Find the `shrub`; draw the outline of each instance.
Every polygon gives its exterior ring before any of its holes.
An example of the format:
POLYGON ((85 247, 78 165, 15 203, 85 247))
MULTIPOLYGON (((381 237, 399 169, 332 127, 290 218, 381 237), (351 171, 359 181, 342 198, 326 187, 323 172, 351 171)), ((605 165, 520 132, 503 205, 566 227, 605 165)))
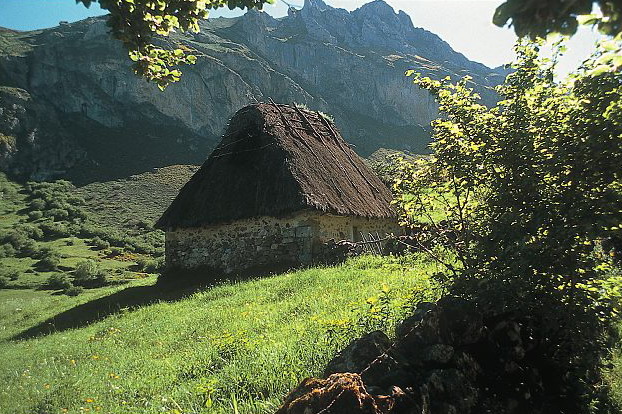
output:
POLYGON ((37 267, 41 270, 46 271, 50 271, 57 270, 60 263, 61 257, 59 253, 48 248, 41 250, 39 254, 40 258, 39 262, 37 263, 37 267))
POLYGON ((110 256, 118 256, 122 254, 123 254, 124 250, 123 248, 119 247, 112 247, 110 250, 110 256))
MULTIPOLYGON (((466 78, 454 85, 449 77, 439 82, 416 74, 415 83, 435 95, 444 116, 434 122, 433 156, 416 167, 406 166, 402 177, 394 185, 403 221, 418 229, 422 217, 427 217, 426 226, 438 235, 439 244, 452 253, 444 256, 430 250, 430 256, 447 270, 438 274, 451 294, 470 298, 491 315, 512 314, 529 321, 534 337, 543 339, 543 355, 551 355, 547 369, 560 374, 548 395, 592 397, 600 381, 597 373, 607 347, 605 342, 615 315, 619 291, 608 295, 605 269, 612 264, 593 254, 599 240, 619 236, 622 219, 619 169, 622 162, 622 71, 609 69, 597 55, 585 62, 571 82, 560 83, 555 80, 553 62, 538 57, 539 45, 518 45, 519 62, 498 91, 502 100, 492 110, 481 104, 466 78)), ((567 412, 588 412, 577 408, 584 402, 578 398, 567 403, 578 405, 567 412)))
POLYGON ((30 239, 26 239, 25 243, 19 248, 19 254, 23 256, 30 257, 36 257, 40 255, 40 251, 39 246, 34 240, 30 239))
POLYGON ((35 240, 39 240, 43 239, 44 233, 39 226, 30 224, 22 224, 15 227, 14 231, 24 234, 27 238, 35 240))
POLYGON ((69 217, 69 213, 66 209, 55 208, 50 210, 45 211, 44 216, 52 218, 56 221, 61 221, 66 219, 69 217))
POLYGON ((146 257, 140 257, 136 259, 136 262, 138 266, 139 270, 145 270, 149 263, 150 259, 146 257))
POLYGON ((77 206, 84 205, 85 203, 85 199, 79 196, 71 196, 67 198, 67 202, 73 206, 77 206))
POLYGON ((96 237, 91 240, 91 244, 97 248, 98 250, 102 250, 106 249, 110 247, 110 243, 108 241, 104 240, 99 237, 96 237))
POLYGON ((72 231, 68 226, 64 224, 47 221, 38 224, 47 239, 53 239, 65 237, 72 235, 72 231))
POLYGON ((10 283, 10 279, 4 276, 0 276, 0 289, 3 289, 8 287, 10 283))
POLYGON ((88 259, 78 263, 74 272, 74 280, 77 285, 92 287, 103 286, 108 282, 104 272, 94 260, 88 259))
POLYGON ((27 235, 22 232, 14 230, 3 237, 3 242, 11 244, 13 248, 19 251, 23 245, 27 243, 29 239, 27 235))
POLYGON ((44 216, 43 212, 39 210, 35 210, 28 213, 29 219, 33 221, 40 219, 44 216))
POLYGON ((60 253, 53 249, 48 247, 38 250, 36 257, 40 260, 37 262, 37 266, 40 270, 47 271, 54 270, 58 269, 58 266, 61 258, 60 253))
POLYGON ((147 273, 154 273, 158 272, 162 270, 164 266, 164 258, 162 257, 155 259, 150 258, 146 257, 139 257, 136 261, 139 269, 147 273))
POLYGON ((77 296, 83 292, 83 288, 79 286, 71 286, 64 290, 64 294, 65 294, 68 296, 77 296))
POLYGON ((9 244, 10 243, 6 243, 1 245, 0 246, 0 258, 14 257, 15 256, 17 252, 13 245, 9 244))
POLYGON ((56 290, 65 290, 74 287, 67 275, 63 273, 55 273, 50 276, 47 280, 46 286, 50 288, 56 290))
POLYGON ((17 280, 19 278, 20 274, 20 272, 19 271, 14 269, 12 270, 5 269, 0 272, 0 276, 5 277, 10 280, 13 281, 17 280))
POLYGON ((37 199, 33 199, 30 203, 30 206, 31 210, 36 211, 44 210, 46 207, 46 203, 43 199, 39 198, 35 198, 37 199))

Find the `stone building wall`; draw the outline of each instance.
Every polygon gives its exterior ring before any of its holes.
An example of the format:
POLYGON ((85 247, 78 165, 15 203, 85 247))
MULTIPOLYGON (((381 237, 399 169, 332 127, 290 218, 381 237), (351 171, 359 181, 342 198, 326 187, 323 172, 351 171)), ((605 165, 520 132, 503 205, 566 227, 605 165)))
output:
POLYGON ((331 239, 340 240, 355 240, 355 232, 370 232, 374 234, 399 233, 399 228, 395 220, 337 216, 308 211, 282 218, 266 217, 246 219, 220 225, 178 229, 166 232, 166 262, 168 267, 187 269, 205 267, 228 273, 252 269, 268 268, 277 265, 293 267, 312 263, 314 246, 331 239))

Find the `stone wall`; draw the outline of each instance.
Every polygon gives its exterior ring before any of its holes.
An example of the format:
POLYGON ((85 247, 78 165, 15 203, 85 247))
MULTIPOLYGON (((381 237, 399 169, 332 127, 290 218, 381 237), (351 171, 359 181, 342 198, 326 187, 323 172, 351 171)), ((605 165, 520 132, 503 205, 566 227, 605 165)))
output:
POLYGON ((399 229, 395 220, 337 216, 306 211, 282 218, 264 217, 241 220, 230 223, 206 227, 177 229, 166 233, 166 262, 168 267, 187 269, 205 267, 226 273, 230 273, 252 269, 269 268, 276 265, 289 266, 312 264, 314 247, 330 239, 341 240, 355 240, 355 232, 370 232, 374 234, 398 233, 399 229))
POLYGON ((321 215, 319 218, 319 237, 321 242, 333 239, 337 241, 341 240, 360 241, 360 233, 364 233, 367 236, 370 232, 375 238, 377 234, 383 237, 387 234, 392 233, 398 235, 402 234, 403 230, 398 225, 396 219, 372 219, 360 217, 347 217, 331 215, 321 215))

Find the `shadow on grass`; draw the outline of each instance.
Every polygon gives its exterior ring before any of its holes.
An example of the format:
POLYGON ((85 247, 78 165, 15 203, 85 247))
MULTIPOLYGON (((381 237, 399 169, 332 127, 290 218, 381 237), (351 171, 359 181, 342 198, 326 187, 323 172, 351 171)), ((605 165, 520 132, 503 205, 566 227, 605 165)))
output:
POLYGON ((179 300, 214 284, 214 282, 184 281, 160 280, 156 284, 148 286, 141 286, 129 287, 113 294, 90 301, 60 313, 12 337, 11 340, 24 340, 76 328, 84 327, 103 319, 122 310, 132 309, 162 301, 170 302, 179 300))
POLYGON ((258 267, 239 273, 217 278, 205 275, 222 275, 222 273, 208 268, 200 268, 189 271, 174 270, 160 276, 156 284, 148 286, 129 287, 113 294, 90 301, 60 313, 51 318, 12 337, 11 340, 25 340, 71 329, 84 327, 103 319, 122 310, 132 309, 162 301, 173 302, 184 298, 196 292, 227 282, 242 281, 284 272, 296 267, 291 264, 281 264, 264 267, 258 267))

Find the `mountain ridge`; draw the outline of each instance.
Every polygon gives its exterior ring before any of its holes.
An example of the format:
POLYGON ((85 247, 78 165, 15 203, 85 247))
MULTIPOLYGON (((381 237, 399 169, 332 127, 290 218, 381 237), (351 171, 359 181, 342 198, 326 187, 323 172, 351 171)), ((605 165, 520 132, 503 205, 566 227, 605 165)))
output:
POLYGON ((103 16, 32 32, 0 31, 0 86, 26 91, 30 98, 24 101, 9 99, 0 92, 0 133, 13 139, 0 140, 0 169, 25 178, 44 179, 60 176, 86 181, 130 175, 166 165, 202 162, 217 142, 230 116, 243 106, 270 98, 283 103, 296 102, 333 115, 345 138, 364 156, 382 147, 424 153, 429 137, 429 121, 438 116, 437 105, 429 94, 414 87, 403 74, 406 69, 414 69, 432 77, 471 75, 476 88, 487 102, 494 102, 494 93, 491 88, 502 81, 504 72, 469 60, 437 36, 414 25, 406 12, 395 12, 384 0, 376 0, 351 12, 326 5, 322 0, 306 0, 303 9, 290 8, 287 16, 278 19, 254 9, 239 17, 210 19, 201 23, 201 33, 189 35, 176 34, 165 41, 194 51, 200 56, 197 65, 183 68, 182 81, 169 87, 164 93, 133 74, 127 54, 118 42, 109 37, 103 16), (57 149, 57 137, 63 137, 62 156, 57 149), (16 111, 6 105, 23 108, 16 111))

